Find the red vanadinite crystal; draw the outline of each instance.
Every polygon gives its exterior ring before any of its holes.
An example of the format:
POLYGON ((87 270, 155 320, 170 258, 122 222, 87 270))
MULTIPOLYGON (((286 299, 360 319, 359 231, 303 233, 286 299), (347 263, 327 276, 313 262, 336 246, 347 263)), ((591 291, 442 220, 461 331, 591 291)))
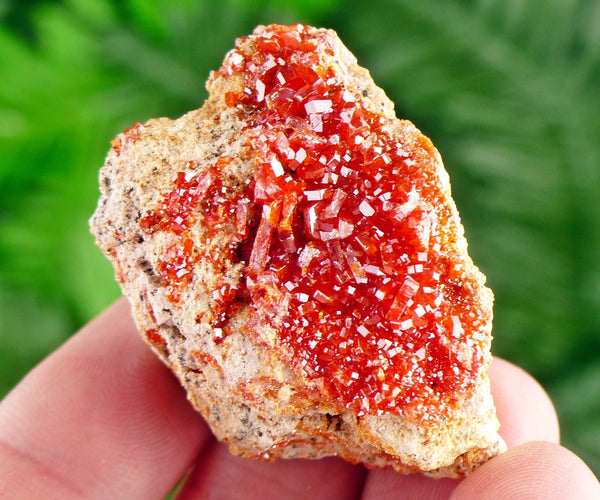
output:
POLYGON ((128 145, 128 144, 135 143, 138 138, 140 134, 144 130, 144 126, 140 122, 136 122, 125 130, 115 139, 111 141, 112 149, 119 155, 121 152, 122 148, 128 145))
POLYGON ((155 329, 149 329, 145 332, 148 340, 157 346, 162 346, 166 344, 166 342, 164 338, 159 335, 157 330, 155 329))
MULTIPOLYGON (((486 358, 486 320, 474 305, 477 286, 467 280, 460 257, 448 257, 440 250, 454 241, 458 223, 444 202, 441 184, 431 166, 436 154, 431 142, 420 134, 390 135, 390 121, 365 108, 359 91, 349 91, 320 54, 334 54, 328 33, 297 25, 292 27, 270 26, 243 40, 253 46, 252 54, 236 47, 229 55, 216 77, 244 76, 242 91, 225 94, 226 105, 236 109, 248 125, 243 132, 254 151, 255 170, 253 192, 228 200, 237 213, 238 241, 250 240, 245 283, 254 313, 246 326, 251 335, 267 323, 276 331, 284 358, 297 371, 315 382, 321 389, 361 415, 391 413, 405 415, 425 423, 442 420, 455 403, 457 393, 471 391, 486 358), (243 215, 251 206, 261 219, 251 227, 243 215)), ((210 172, 201 179, 191 180, 179 174, 174 192, 166 195, 162 207, 147 214, 139 224, 173 232, 185 239, 185 228, 211 187, 220 183, 210 172)), ((175 286, 186 282, 192 259, 168 256, 163 271, 175 286)))

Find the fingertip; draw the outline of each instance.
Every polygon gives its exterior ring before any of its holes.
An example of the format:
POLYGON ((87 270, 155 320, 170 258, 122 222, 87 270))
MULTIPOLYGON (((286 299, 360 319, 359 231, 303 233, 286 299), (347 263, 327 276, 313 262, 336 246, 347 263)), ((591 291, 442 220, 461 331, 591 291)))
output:
POLYGON ((538 441, 522 444, 491 460, 472 473, 454 491, 451 499, 467 500, 472 499, 484 500, 488 499, 509 498, 513 500, 540 498, 548 500, 562 500, 567 498, 571 500, 589 500, 600 499, 600 483, 586 464, 572 452, 561 446, 554 443, 538 441))
POLYGON ((459 479, 444 478, 436 479, 420 474, 400 474, 391 470, 373 470, 369 472, 363 491, 361 500, 393 500, 399 498, 399 491, 403 500, 420 500, 425 498, 429 500, 443 500, 448 499, 451 493, 456 487, 459 482, 459 479))
POLYGON ((558 418, 552 402, 545 390, 532 376, 518 366, 499 358, 494 358, 488 372, 491 383, 491 388, 501 426, 500 433, 510 448, 531 441, 546 441, 558 444, 560 436, 558 418))

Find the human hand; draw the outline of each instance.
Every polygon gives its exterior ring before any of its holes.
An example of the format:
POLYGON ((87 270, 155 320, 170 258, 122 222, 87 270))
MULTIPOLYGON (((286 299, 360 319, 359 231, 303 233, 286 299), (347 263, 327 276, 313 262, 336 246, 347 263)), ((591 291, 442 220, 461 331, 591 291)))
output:
POLYGON ((33 370, 0 404, 0 499, 44 498, 163 499, 189 470, 176 498, 312 499, 487 499, 600 499, 600 484, 582 460, 558 444, 559 435, 556 414, 545 392, 529 375, 508 362, 495 359, 489 371, 503 436, 510 449, 482 466, 462 481, 447 479, 435 480, 419 475, 403 476, 390 471, 365 469, 333 457, 320 460, 285 460, 263 463, 232 456, 223 444, 216 442, 203 420, 187 403, 184 392, 170 372, 143 343, 135 328, 127 303, 123 298, 93 321, 33 370))

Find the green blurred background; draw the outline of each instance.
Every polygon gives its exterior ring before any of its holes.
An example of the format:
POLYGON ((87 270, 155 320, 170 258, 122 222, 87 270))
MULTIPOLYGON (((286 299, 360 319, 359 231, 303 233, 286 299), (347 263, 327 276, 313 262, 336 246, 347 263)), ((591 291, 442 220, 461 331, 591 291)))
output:
POLYGON ((432 139, 444 157, 475 261, 484 271, 496 295, 494 352, 530 370, 550 392, 561 418, 563 442, 583 457, 599 475, 600 465, 600 0, 416 0, 205 1, 91 0, 35 1, 0 1, 0 398, 36 363, 119 295, 111 267, 94 245, 86 224, 98 197, 97 174, 112 137, 132 123, 158 116, 176 117, 201 105, 206 96, 204 83, 210 69, 216 69, 236 37, 251 32, 255 24, 297 22, 334 28, 395 102, 398 116, 410 119, 432 139))

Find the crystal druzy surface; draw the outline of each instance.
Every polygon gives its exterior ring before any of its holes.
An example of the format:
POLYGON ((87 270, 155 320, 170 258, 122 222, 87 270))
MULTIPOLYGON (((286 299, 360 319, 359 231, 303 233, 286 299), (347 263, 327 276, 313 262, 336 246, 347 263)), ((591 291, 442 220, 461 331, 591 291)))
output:
POLYGON ((229 159, 222 157, 201 174, 183 171, 177 174, 172 192, 163 193, 160 205, 146 213, 139 223, 143 228, 170 232, 173 244, 160 259, 158 272, 170 290, 170 300, 177 303, 180 291, 189 284, 195 262, 209 257, 217 265, 226 259, 244 262, 245 273, 239 283, 222 282, 213 292, 214 306, 209 322, 216 342, 226 337, 231 308, 247 303, 251 312, 244 331, 259 341, 265 324, 275 333, 275 346, 294 371, 309 379, 322 392, 360 415, 394 413, 428 424, 447 417, 459 397, 470 394, 488 359, 489 340, 486 330, 490 315, 481 311, 475 297, 481 284, 465 268, 472 265, 454 249, 460 226, 434 164, 440 160, 431 142, 410 125, 404 134, 397 120, 368 109, 361 91, 348 87, 316 50, 317 45, 332 57, 334 48, 326 34, 297 25, 261 27, 252 35, 239 40, 214 78, 242 79, 238 90, 225 93, 225 101, 243 123, 243 133, 252 152, 254 173, 251 183, 238 188, 227 188, 218 174, 229 159), (209 230, 208 240, 232 224, 235 235, 226 249, 209 254, 196 252, 188 230, 200 217, 209 230))

